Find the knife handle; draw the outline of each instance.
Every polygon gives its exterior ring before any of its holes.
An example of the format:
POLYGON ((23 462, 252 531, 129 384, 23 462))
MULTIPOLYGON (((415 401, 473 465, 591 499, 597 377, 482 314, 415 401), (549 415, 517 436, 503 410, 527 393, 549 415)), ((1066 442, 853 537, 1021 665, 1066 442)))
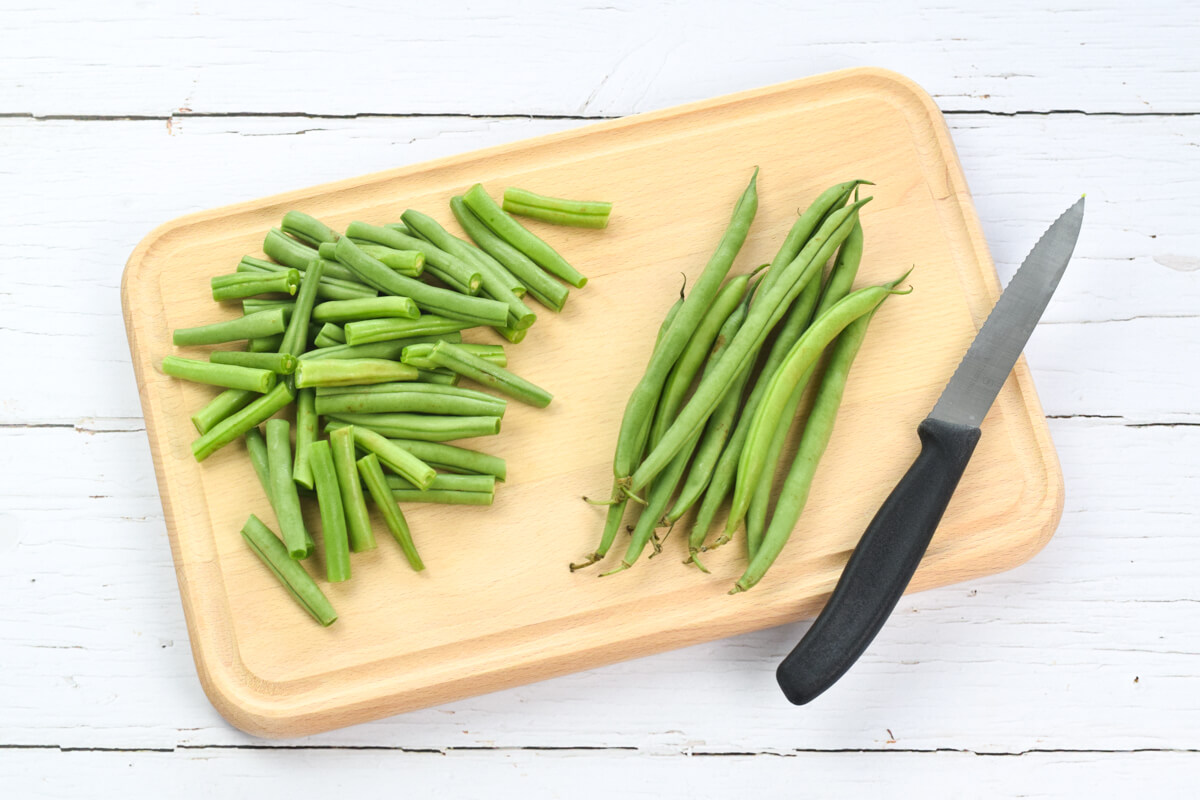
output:
POLYGON ((808 703, 835 683, 865 651, 898 602, 922 558, 981 435, 979 428, 927 418, 917 427, 922 451, 875 515, 850 558, 828 602, 804 637, 777 669, 776 679, 789 701, 797 705, 808 703))

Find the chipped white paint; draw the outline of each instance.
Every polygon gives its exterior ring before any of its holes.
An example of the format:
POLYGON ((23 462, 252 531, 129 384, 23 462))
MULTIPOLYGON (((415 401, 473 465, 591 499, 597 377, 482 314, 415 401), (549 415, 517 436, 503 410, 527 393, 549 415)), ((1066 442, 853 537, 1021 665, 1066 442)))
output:
POLYGON ((13 797, 115 793, 136 766, 144 795, 237 781, 238 792, 373 788, 394 772, 405 789, 499 796, 695 796, 770 789, 797 775, 839 797, 876 796, 881 785, 900 795, 1063 796, 1094 782, 1093 796, 1184 796, 1200 776, 1199 632, 1200 502, 1200 286, 1196 154, 1200 136, 1197 16, 1180 3, 1142 2, 1135 16, 1114 0, 1046 13, 1043 3, 988 4, 985 10, 881 8, 859 1, 801 11, 786 4, 602 3, 471 4, 460 11, 361 4, 80 4, 8 9, 0 66, 0 213, 5 249, 0 264, 0 652, 0 779, 13 797), (118 288, 125 256, 153 225, 189 211, 583 124, 573 117, 625 114, 863 62, 897 68, 927 86, 948 116, 998 269, 1007 280, 1040 230, 1081 190, 1089 194, 1088 218, 1075 260, 1027 352, 1067 477, 1066 514, 1046 551, 1014 572, 907 598, 868 655, 825 699, 801 711, 784 705, 770 673, 804 628, 789 625, 298 741, 318 751, 268 750, 224 724, 202 695, 194 674, 120 318, 118 288), (1060 109, 1089 113, 1006 114, 1060 109))

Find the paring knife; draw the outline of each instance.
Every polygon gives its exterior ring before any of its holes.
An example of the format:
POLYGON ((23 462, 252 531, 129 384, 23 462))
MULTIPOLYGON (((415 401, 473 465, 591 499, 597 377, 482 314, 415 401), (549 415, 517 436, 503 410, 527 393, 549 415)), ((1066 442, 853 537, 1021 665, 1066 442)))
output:
POLYGON ((786 697, 796 705, 808 703, 835 683, 866 650, 899 600, 921 560, 980 437, 980 425, 1042 315, 1072 255, 1082 223, 1085 202, 1082 197, 1048 228, 1016 272, 978 333, 929 416, 918 427, 921 450, 917 458, 875 515, 849 560, 827 604, 798 645, 777 668, 777 680, 786 697))

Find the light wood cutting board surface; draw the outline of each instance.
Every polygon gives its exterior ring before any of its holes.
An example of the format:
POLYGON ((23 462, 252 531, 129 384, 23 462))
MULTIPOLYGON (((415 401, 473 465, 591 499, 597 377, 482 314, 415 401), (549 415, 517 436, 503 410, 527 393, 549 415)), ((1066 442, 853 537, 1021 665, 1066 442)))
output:
MULTIPOLYGON (((131 256, 122 285, 126 322, 195 659, 203 685, 218 709, 237 727, 271 737, 324 730, 637 656, 812 616, 820 608, 863 527, 918 451, 915 426, 929 411, 998 293, 997 280, 951 143, 937 108, 923 91, 898 75, 853 69, 192 215, 164 225, 145 239, 131 256), (558 315, 543 310, 525 342, 509 348, 511 369, 554 392, 554 404, 542 411, 511 403, 501 435, 468 443, 508 458, 509 476, 491 508, 411 506, 405 510, 428 569, 415 575, 385 533, 376 552, 353 556, 354 580, 325 588, 341 618, 323 630, 297 608, 242 543, 238 532, 249 512, 275 523, 240 444, 196 464, 188 448, 195 433, 187 416, 214 392, 162 376, 156 364, 170 352, 199 356, 202 349, 173 349, 169 331, 236 314, 211 302, 208 277, 232 270, 241 254, 260 254, 262 236, 290 208, 305 210, 340 228, 355 219, 384 224, 412 206, 454 226, 446 201, 478 180, 496 196, 509 184, 557 195, 611 199, 615 210, 607 231, 581 231, 529 223, 592 280, 558 315), (724 230, 734 202, 757 164, 761 207, 735 272, 769 261, 798 211, 829 184, 856 176, 876 181, 862 217, 867 246, 858 284, 892 279, 912 267, 913 294, 890 299, 878 313, 852 372, 837 426, 798 530, 768 577, 748 594, 726 596, 745 560, 739 544, 709 555, 710 576, 681 565, 687 537, 676 530, 661 556, 608 579, 565 567, 595 546, 604 512, 579 500, 609 491, 612 451, 625 400, 643 369, 658 326, 684 275, 697 276, 724 230)), ((1022 359, 984 422, 984 436, 911 589, 918 590, 1011 568, 1034 554, 1052 535, 1062 509, 1062 480, 1037 399, 1022 359)), ((496 342, 490 332, 472 332, 470 339, 496 342)), ((619 561, 620 539, 606 565, 619 561)))

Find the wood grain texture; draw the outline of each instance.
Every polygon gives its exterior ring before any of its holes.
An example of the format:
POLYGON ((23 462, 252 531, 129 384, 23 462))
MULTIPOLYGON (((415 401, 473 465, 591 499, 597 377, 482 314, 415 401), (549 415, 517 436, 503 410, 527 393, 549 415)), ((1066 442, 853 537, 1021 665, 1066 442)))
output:
MULTIPOLYGON (((133 252, 123 283, 127 324, 194 651, 203 684, 220 711, 239 727, 262 735, 291 735, 312 732, 800 618, 818 609, 863 525, 913 453, 912 426, 926 413, 997 294, 996 281, 948 135, 930 98, 907 81, 882 71, 848 71, 187 217, 158 229, 133 252), (415 531, 433 531, 421 543, 428 563, 454 566, 396 584, 384 578, 400 570, 398 555, 385 548, 360 561, 359 581, 329 589, 342 620, 327 633, 280 613, 282 597, 234 534, 250 509, 262 505, 245 460, 227 450, 200 466, 191 459, 186 411, 202 402, 204 391, 157 375, 155 365, 169 350, 169 330, 213 318, 204 280, 224 263, 254 249, 264 230, 289 207, 301 207, 340 227, 355 218, 394 220, 404 207, 435 208, 474 181, 612 198, 622 210, 603 237, 560 234, 564 251, 593 278, 559 318, 544 321, 513 355, 512 366, 559 397, 547 414, 513 408, 494 446, 511 458, 502 500, 493 509, 423 509, 410 515, 415 531), (878 316, 876 335, 860 355, 835 438, 806 515, 804 545, 746 600, 723 596, 740 568, 732 550, 713 557, 714 577, 704 579, 673 564, 652 563, 600 583, 562 567, 590 547, 599 522, 595 511, 575 498, 603 490, 618 412, 636 376, 680 270, 694 275, 714 244, 730 203, 755 162, 771 165, 761 182, 762 211, 742 257, 747 265, 769 260, 798 202, 848 174, 872 176, 880 186, 863 224, 880 254, 864 260, 861 280, 880 281, 920 263, 913 302, 889 304, 878 316), (786 131, 828 154, 842 148, 835 172, 791 158, 786 131), (512 541, 518 536, 537 558, 513 558, 512 541)), ((989 415, 982 444, 912 587, 916 590, 1006 569, 1024 561, 1046 542, 1061 513, 1061 478, 1026 367, 1021 364, 989 415)))

